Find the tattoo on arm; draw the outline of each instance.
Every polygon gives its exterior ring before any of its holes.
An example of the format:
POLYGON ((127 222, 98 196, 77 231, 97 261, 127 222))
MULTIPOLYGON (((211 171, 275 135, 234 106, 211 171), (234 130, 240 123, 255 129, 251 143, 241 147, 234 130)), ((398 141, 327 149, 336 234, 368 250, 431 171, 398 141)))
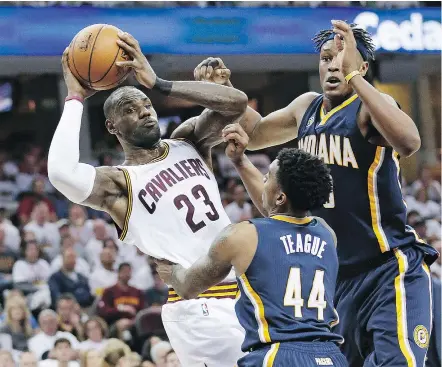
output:
POLYGON ((229 242, 229 238, 231 233, 232 224, 222 231, 211 247, 208 254, 202 257, 188 269, 186 269, 179 265, 174 265, 171 277, 171 285, 180 296, 186 299, 194 298, 209 288, 219 283, 228 275, 232 267, 233 249, 229 242))

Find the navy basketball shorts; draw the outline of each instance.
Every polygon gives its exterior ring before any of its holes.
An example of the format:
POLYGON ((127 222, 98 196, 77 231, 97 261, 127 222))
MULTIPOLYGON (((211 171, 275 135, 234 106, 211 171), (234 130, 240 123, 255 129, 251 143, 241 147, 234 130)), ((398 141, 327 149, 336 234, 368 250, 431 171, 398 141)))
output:
POLYGON ((330 342, 283 342, 269 345, 253 351, 238 360, 237 367, 255 367, 259 366, 268 367, 313 367, 324 366, 345 367, 349 366, 344 356, 336 345, 330 342))
POLYGON ((335 303, 340 319, 334 330, 344 337, 344 343, 341 348, 349 363, 349 367, 372 367, 376 366, 409 367, 423 366, 429 343, 433 320, 431 276, 427 265, 424 261, 425 252, 416 247, 407 247, 402 249, 394 249, 391 257, 385 262, 376 268, 349 278, 339 278, 337 284, 335 303))

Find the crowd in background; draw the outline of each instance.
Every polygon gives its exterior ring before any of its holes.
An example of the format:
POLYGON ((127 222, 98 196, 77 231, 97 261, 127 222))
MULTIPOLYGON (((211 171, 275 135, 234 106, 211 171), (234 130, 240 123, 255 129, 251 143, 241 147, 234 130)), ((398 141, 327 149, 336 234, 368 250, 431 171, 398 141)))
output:
MULTIPOLYGON (((65 367, 97 366, 104 358, 110 367, 120 359, 120 366, 137 366, 176 367, 181 366, 167 339, 160 317, 161 307, 167 300, 167 287, 158 276, 152 259, 137 249, 119 241, 116 229, 108 215, 71 203, 52 187, 47 177, 46 158, 42 147, 30 145, 27 150, 15 156, 0 150, 0 302, 2 309, 0 316, 0 365, 5 367, 14 366, 14 361, 20 366, 55 366, 58 362, 65 367)), ((408 209, 408 223, 413 226, 419 235, 440 251, 441 243, 441 208, 440 156, 435 167, 422 166, 415 182, 401 182, 408 209)), ((260 216, 241 183, 234 168, 224 154, 222 146, 214 152, 214 168, 227 214, 234 223, 260 216)), ((108 151, 98 156, 95 165, 115 165, 121 163, 121 150, 108 151)), ((274 151, 249 155, 255 165, 264 173, 274 156, 274 151)), ((431 268, 436 278, 442 276, 440 259, 431 268)))

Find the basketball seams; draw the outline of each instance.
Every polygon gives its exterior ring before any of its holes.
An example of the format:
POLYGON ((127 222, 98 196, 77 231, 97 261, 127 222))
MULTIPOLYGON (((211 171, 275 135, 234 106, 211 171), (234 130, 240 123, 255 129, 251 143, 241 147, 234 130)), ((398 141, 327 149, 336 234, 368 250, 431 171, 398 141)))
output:
POLYGON ((91 70, 92 58, 95 45, 96 42, 102 30, 105 26, 103 24, 97 33, 91 48, 89 63, 88 68, 88 79, 89 87, 92 88, 91 75, 91 70))
POLYGON ((121 49, 120 47, 119 47, 115 56, 113 60, 108 69, 100 79, 95 81, 89 81, 92 83, 97 83, 104 79, 111 70, 113 67, 116 60, 121 49))
POLYGON ((87 83, 89 83, 90 82, 86 79, 82 77, 75 64, 75 49, 76 51, 75 43, 78 36, 78 34, 74 39, 69 47, 70 48, 72 52, 72 56, 68 59, 72 60, 72 65, 75 70, 76 75, 77 73, 76 77, 80 78, 81 80, 87 83))

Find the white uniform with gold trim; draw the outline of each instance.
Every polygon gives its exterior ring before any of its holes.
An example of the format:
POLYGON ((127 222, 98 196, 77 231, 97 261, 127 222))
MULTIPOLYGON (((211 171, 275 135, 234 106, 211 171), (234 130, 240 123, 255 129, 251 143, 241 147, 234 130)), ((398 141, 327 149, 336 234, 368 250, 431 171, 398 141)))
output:
MULTIPOLYGON (((124 226, 120 238, 126 243, 136 246, 145 253, 155 258, 168 260, 186 267, 191 266, 196 260, 207 252, 218 233, 230 223, 222 204, 216 179, 194 146, 183 140, 162 140, 166 145, 165 154, 148 164, 135 166, 119 166, 125 175, 128 186, 129 204, 124 226)), ((234 308, 234 299, 237 289, 233 271, 223 284, 212 288, 195 300, 181 300, 173 290, 169 290, 169 300, 162 310, 162 319, 171 343, 183 366, 233 366, 242 355, 240 347, 244 337, 244 331, 237 320, 234 308)))

